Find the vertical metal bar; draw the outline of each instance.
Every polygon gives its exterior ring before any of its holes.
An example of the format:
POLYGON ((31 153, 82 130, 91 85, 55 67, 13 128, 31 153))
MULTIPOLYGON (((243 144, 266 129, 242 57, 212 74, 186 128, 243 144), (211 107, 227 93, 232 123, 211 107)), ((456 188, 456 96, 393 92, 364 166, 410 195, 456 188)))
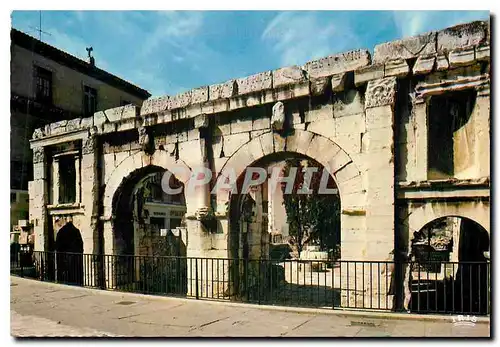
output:
POLYGON ((464 312, 464 306, 463 295, 464 297, 463 283, 464 273, 463 268, 464 264, 463 263, 459 264, 459 265, 461 269, 460 283, 461 287, 460 293, 461 305, 460 311, 463 312, 464 312))
MULTIPOLYGON (((342 280, 342 260, 339 260, 339 283, 341 298, 342 296, 342 289, 343 291, 342 285, 343 281, 342 280)), ((339 306, 342 307, 342 299, 339 306)))
MULTIPOLYGON (((437 270, 435 273, 435 286, 434 284, 435 290, 435 311, 437 312, 439 311, 438 302, 438 285, 437 270)), ((441 263, 436 263, 439 265, 439 269, 441 269, 441 263)))
POLYGON ((335 309, 335 262, 332 258, 332 285, 331 289, 332 301, 332 309, 335 309))
POLYGON ((453 276, 452 291, 452 312, 455 313, 455 292, 456 280, 455 267, 455 263, 452 263, 452 272, 453 276))
MULTIPOLYGON (((431 267, 433 266, 429 266, 427 267, 426 276, 427 282, 426 286, 427 286, 426 294, 427 308, 427 312, 431 311, 430 310, 429 303, 430 305, 430 297, 429 299, 430 292, 429 273, 429 269, 433 268, 431 267)), ((432 261, 431 263, 428 265, 432 265, 432 261)))
POLYGON ((491 295, 490 276, 491 271, 491 267, 490 262, 487 262, 486 273, 486 279, 487 291, 486 296, 487 294, 486 301, 486 313, 490 315, 491 295))
POLYGON ((261 302, 261 286, 260 288, 261 282, 260 284, 261 280, 262 273, 261 275, 262 262, 262 258, 259 258, 258 263, 258 274, 257 287, 258 303, 260 306, 261 302))
POLYGON ((444 279, 443 283, 444 301, 443 312, 445 313, 447 309, 447 285, 446 287, 447 279, 447 275, 446 277, 447 271, 447 267, 448 263, 444 263, 444 279))
POLYGON ((350 302, 349 298, 350 290, 350 284, 349 275, 350 261, 347 261, 346 266, 347 264, 347 306, 350 307, 350 302))
POLYGON ((199 293, 198 276, 198 258, 195 258, 195 285, 196 299, 199 299, 199 293))
POLYGON ((148 276, 147 265, 145 262, 145 258, 144 256, 140 256, 140 262, 142 271, 141 271, 143 275, 142 288, 142 292, 146 293, 147 291, 147 285, 148 281, 147 278, 148 276))
POLYGON ((386 269, 385 274, 385 309, 389 308, 388 307, 388 288, 389 290, 388 281, 389 273, 388 269, 389 265, 389 262, 385 262, 386 269))
POLYGON ((84 253, 83 255, 82 253, 81 260, 82 258, 83 272, 82 277, 83 279, 82 284, 83 286, 87 286, 88 282, 88 273, 87 258, 84 253))
POLYGON ((227 265, 228 273, 227 271, 228 277, 228 293, 229 301, 231 298, 231 285, 233 268, 232 270, 231 265, 231 259, 228 259, 228 267, 227 265))
POLYGON ((380 297, 380 263, 381 262, 377 262, 377 289, 378 303, 378 307, 376 308, 380 309, 381 308, 380 297))
POLYGON ((110 260, 112 256, 110 255, 106 255, 106 260, 107 276, 106 276, 108 280, 107 283, 107 285, 108 289, 112 289, 111 287, 112 283, 111 282, 113 278, 112 279, 112 274, 110 270, 111 264, 110 265, 111 260, 110 260))
POLYGON ((472 313, 473 307, 473 295, 472 291, 473 287, 472 282, 472 268, 475 264, 474 263, 470 263, 469 266, 469 305, 470 305, 468 311, 472 313))
POLYGON ((363 291, 362 306, 363 308, 367 308, 365 306, 365 272, 365 263, 366 262, 362 261, 362 293, 363 291))
POLYGON ((369 264, 370 266, 370 308, 373 308, 373 279, 372 268, 373 264, 370 260, 369 264))
POLYGON ((482 280, 481 269, 483 264, 482 263, 478 265, 478 309, 477 311, 479 315, 481 312, 481 284, 482 280))
POLYGON ((417 309, 420 313, 420 301, 421 297, 420 293, 421 281, 421 271, 420 263, 417 263, 418 269, 418 298, 417 309))
POLYGON ((214 296, 214 258, 211 258, 211 297, 213 300, 214 296))
POLYGON ((355 279, 354 298, 355 308, 357 308, 357 261, 354 261, 354 272, 355 279))
MULTIPOLYGON (((317 272, 317 288, 316 286, 317 294, 317 305, 320 306, 320 273, 320 269, 322 269, 322 265, 318 267, 317 272)), ((322 262, 318 262, 318 264, 322 264, 322 262)))
MULTIPOLYGON (((225 261, 226 260, 222 259, 222 284, 223 298, 224 300, 224 293, 226 292, 226 288, 225 273, 226 273, 225 268, 225 261)), ((218 278, 220 278, 219 275, 218 278)), ((220 288, 219 291, 220 293, 220 288)))
POLYGON ((83 257, 84 271, 84 286, 89 286, 90 278, 90 272, 89 274, 90 266, 88 255, 84 254, 81 256, 83 257))
MULTIPOLYGON (((306 273, 305 265, 302 267, 303 277, 303 286, 306 286, 306 276, 305 271, 306 273)), ((301 296, 302 292, 299 288, 298 294, 299 293, 298 303, 299 303, 304 299, 301 296)), ((300 265, 305 264, 306 260, 301 263, 302 264, 300 265)))
POLYGON ((21 260, 20 264, 21 272, 21 276, 23 279, 24 275, 24 267, 22 259, 21 260))
MULTIPOLYGON (((327 285, 327 278, 328 266, 327 268, 328 261, 324 263, 325 268, 324 269, 324 301, 322 306, 325 306, 325 308, 328 304, 327 300, 328 296, 327 285)), ((333 274, 333 271, 332 272, 333 274)))
POLYGON ((290 273, 290 282, 288 287, 289 289, 290 298, 290 302, 293 303, 293 269, 295 261, 291 260, 289 261, 290 273))
MULTIPOLYGON (((309 261, 310 277, 310 286, 313 287, 313 262, 311 261, 309 261)), ((312 305, 313 299, 313 290, 311 290, 310 292, 310 296, 309 298, 312 305)))
MULTIPOLYGON (((216 269, 217 274, 216 275, 217 289, 216 291, 217 295, 217 299, 219 299, 220 285, 219 268, 220 265, 219 264, 220 259, 216 259, 216 265, 217 271, 216 269)), ((213 269, 212 270, 213 272, 213 269)))

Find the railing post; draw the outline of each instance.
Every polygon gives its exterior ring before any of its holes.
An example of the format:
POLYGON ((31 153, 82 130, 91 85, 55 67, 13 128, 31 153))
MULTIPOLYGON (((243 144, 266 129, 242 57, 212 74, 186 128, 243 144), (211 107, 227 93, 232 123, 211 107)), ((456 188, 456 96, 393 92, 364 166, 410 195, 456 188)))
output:
MULTIPOLYGON (((257 291, 258 299, 258 303, 260 306, 261 302, 261 279, 262 273, 261 275, 262 261, 262 256, 260 256, 259 259, 259 264, 258 262, 259 268, 258 281, 257 285, 258 289, 257 291)), ((266 282, 264 281, 263 281, 264 283, 266 282)))
POLYGON ((20 260, 22 261, 20 261, 21 273, 21 277, 24 277, 23 261, 22 257, 21 256, 20 260))
POLYGON ((57 251, 54 251, 54 279, 55 283, 58 283, 58 267, 57 251))
POLYGON ((199 291, 198 274, 198 262, 196 257, 195 260, 195 292, 196 298, 198 301, 199 297, 199 291))

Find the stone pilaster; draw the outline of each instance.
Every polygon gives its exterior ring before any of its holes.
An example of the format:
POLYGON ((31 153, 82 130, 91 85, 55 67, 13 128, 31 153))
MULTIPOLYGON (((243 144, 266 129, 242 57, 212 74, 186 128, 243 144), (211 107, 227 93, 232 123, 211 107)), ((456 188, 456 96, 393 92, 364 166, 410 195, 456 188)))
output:
POLYGON ((48 222, 46 206, 48 202, 47 168, 47 159, 44 147, 33 147, 33 156, 34 174, 33 181, 30 181, 28 186, 29 192, 29 209, 30 219, 34 224, 35 243, 34 248, 35 251, 46 251, 50 250, 49 247, 48 222))
POLYGON ((368 154, 367 173, 367 182, 366 231, 366 253, 363 258, 367 260, 384 260, 394 247, 394 162, 393 158, 394 138, 393 131, 395 98, 396 92, 396 77, 390 77, 369 82, 366 94, 366 130, 367 144, 365 148, 368 154))
POLYGON ((410 171, 407 181, 426 181, 428 172, 428 125, 427 104, 425 98, 419 97, 414 99, 413 104, 413 112, 415 131, 415 152, 411 154, 411 158, 409 152, 409 160, 413 159, 415 163, 414 170, 410 171))
MULTIPOLYGON (((98 225, 99 221, 98 201, 99 197, 99 178, 97 174, 97 166, 99 159, 97 155, 96 140, 95 132, 91 130, 87 138, 83 139, 81 155, 81 159, 75 156, 76 182, 76 203, 80 203, 84 208, 84 214, 82 222, 81 234, 83 239, 84 253, 91 254, 98 254, 103 250, 100 250, 98 225)), ((99 271, 101 258, 93 257, 94 266, 88 268, 91 270, 99 271)), ((91 278, 95 278, 97 284, 98 276, 97 272, 90 274, 84 274, 91 278)), ((114 254, 106 252, 104 254, 114 254)))
MULTIPOLYGON (((360 233, 355 240, 358 245, 358 254, 353 254, 347 259, 342 255, 342 260, 356 259, 356 260, 381 261, 387 260, 394 247, 394 164, 393 156, 394 140, 393 130, 396 89, 396 77, 389 77, 370 81, 369 80, 365 97, 366 132, 363 137, 363 150, 366 154, 366 189, 365 228, 356 230, 360 233)), ((361 307, 364 302, 366 306, 366 300, 372 298, 380 299, 382 309, 389 306, 387 295, 388 286, 386 285, 387 269, 377 263, 371 264, 371 272, 368 268, 368 263, 346 263, 342 264, 342 303, 351 307, 361 307), (381 278, 380 286, 373 287, 374 282, 378 284, 381 278)))
MULTIPOLYGON (((201 220, 211 210, 210 187, 209 183, 198 186, 194 189, 190 189, 189 184, 185 189, 185 197, 187 205, 187 237, 186 254, 188 258, 187 271, 188 282, 187 287, 188 292, 191 296, 196 294, 196 283, 198 283, 198 291, 200 295, 200 288, 207 290, 207 285, 208 273, 211 273, 211 263, 198 259, 197 261, 195 257, 210 257, 211 240, 208 232, 203 225, 201 220)), ((204 129, 208 126, 208 118, 204 115, 200 115, 195 118, 195 131, 199 131, 199 139, 192 142, 198 142, 198 147, 192 149, 200 152, 193 153, 193 157, 199 160, 192 163, 193 175, 201 175, 200 168, 206 168, 210 169, 208 154, 208 148, 209 142, 206 137, 204 129)), ((202 177, 191 177, 194 179, 202 179, 202 177)))
POLYGON ((54 157, 52 163, 52 196, 51 203, 56 206, 59 202, 59 188, 60 184, 59 175, 59 157, 54 157))
POLYGON ((476 137, 475 146, 476 144, 475 155, 475 161, 479 171, 478 173, 478 177, 490 177, 490 151, 491 147, 490 132, 490 107, 491 103, 490 98, 490 88, 489 83, 487 85, 483 86, 478 90, 474 114, 475 118, 474 121, 476 137))
POLYGON ((81 180, 80 161, 80 156, 76 155, 75 156, 75 162, 74 160, 75 168, 75 203, 78 204, 81 202, 81 180))
MULTIPOLYGON (((96 148, 96 133, 90 132, 88 137, 83 140, 81 160, 81 165, 79 159, 75 157, 75 166, 78 170, 76 176, 77 192, 80 185, 81 188, 81 202, 85 209, 85 222, 86 228, 82 228, 82 237, 84 241, 84 253, 98 253, 98 233, 97 228, 99 191, 98 193, 99 182, 99 178, 97 174, 97 165, 99 161, 96 148)), ((77 202, 79 202, 77 194, 77 202)))

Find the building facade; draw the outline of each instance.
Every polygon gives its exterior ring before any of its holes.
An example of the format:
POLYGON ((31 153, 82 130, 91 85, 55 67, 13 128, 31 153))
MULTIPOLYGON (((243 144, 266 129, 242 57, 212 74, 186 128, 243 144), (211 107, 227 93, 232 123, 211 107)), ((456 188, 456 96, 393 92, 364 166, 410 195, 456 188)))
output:
POLYGON ((29 145, 29 140, 35 129, 57 121, 66 120, 92 115, 96 111, 128 104, 141 105, 150 95, 147 91, 121 79, 97 67, 93 58, 87 62, 77 58, 15 29, 11 29, 11 36, 11 191, 11 226, 21 219, 28 220, 28 181, 33 180, 33 153, 29 145))

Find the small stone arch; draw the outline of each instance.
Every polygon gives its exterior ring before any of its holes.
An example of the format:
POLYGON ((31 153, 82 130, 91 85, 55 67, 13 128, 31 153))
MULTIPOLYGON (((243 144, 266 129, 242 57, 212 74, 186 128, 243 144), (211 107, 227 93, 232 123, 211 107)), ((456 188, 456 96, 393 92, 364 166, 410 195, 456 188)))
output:
POLYGON ((55 248, 57 252, 83 253, 83 240, 80 231, 75 227, 71 221, 70 221, 58 230, 56 235, 55 248))
POLYGON ((72 222, 68 222, 61 228, 57 231, 55 243, 57 271, 57 280, 62 283, 83 285, 83 240, 79 229, 74 226, 72 222))
POLYGON ((410 234, 410 242, 413 231, 418 231, 434 220, 445 217, 459 217, 469 219, 475 222, 484 228, 490 234, 490 219, 489 204, 485 204, 484 202, 470 202, 433 202, 425 203, 418 207, 409 209, 409 213, 402 224, 407 227, 410 234))

